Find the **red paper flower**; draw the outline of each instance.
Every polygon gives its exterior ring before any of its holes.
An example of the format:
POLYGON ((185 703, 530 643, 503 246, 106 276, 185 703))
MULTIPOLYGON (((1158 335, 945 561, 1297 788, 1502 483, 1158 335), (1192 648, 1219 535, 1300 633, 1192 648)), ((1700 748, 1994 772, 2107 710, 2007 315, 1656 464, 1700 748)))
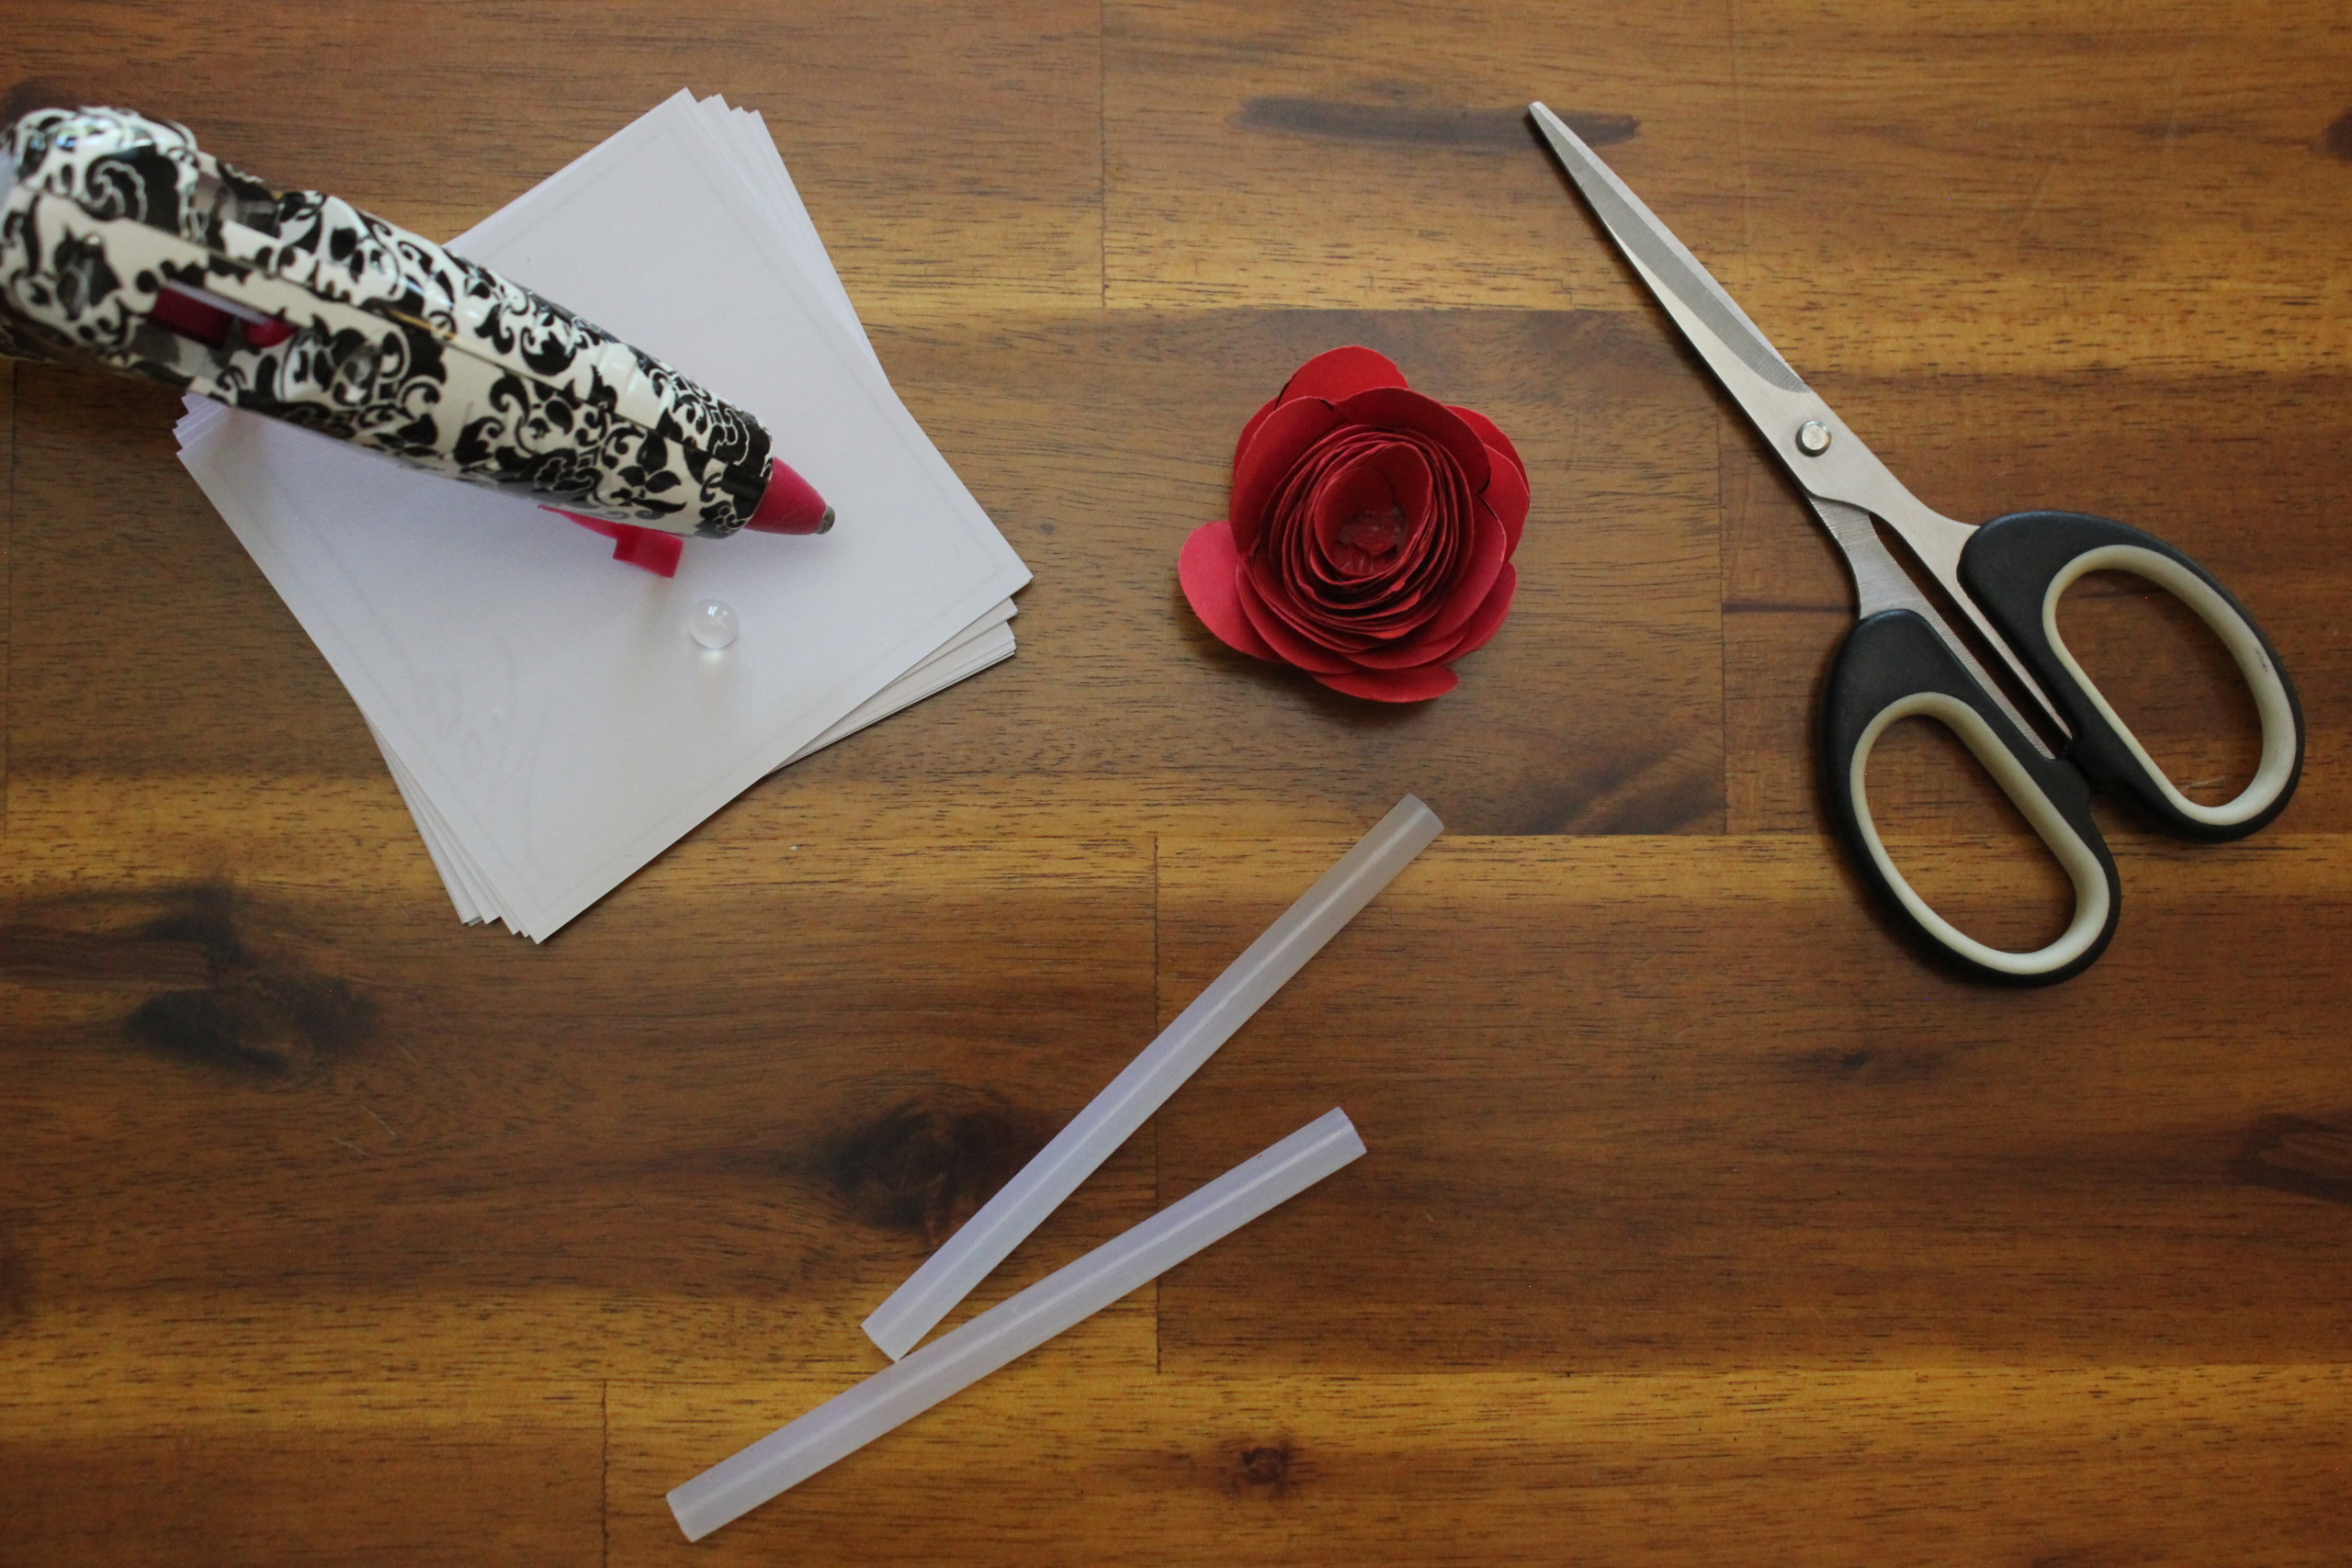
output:
POLYGON ((1301 669, 1331 689, 1376 701, 1410 702, 1441 695, 1459 683, 1450 663, 1487 642, 1506 619, 1517 581, 1510 563, 1530 504, 1524 466, 1510 441, 1486 416, 1413 392, 1393 362, 1365 347, 1347 346, 1317 355, 1247 423, 1237 446, 1228 519, 1199 527, 1183 545, 1179 577, 1189 603, 1214 636, 1244 654, 1301 669))

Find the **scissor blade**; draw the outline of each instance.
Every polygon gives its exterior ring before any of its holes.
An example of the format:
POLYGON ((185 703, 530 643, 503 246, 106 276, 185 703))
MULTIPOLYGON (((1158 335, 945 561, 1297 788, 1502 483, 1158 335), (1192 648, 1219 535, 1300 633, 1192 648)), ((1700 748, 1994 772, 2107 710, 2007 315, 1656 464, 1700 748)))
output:
POLYGON ((1734 300, 1677 238, 1555 113, 1539 101, 1530 110, 1543 134, 1620 248, 1635 261, 1655 290, 1672 297, 1725 349, 1769 383, 1788 392, 1806 392, 1806 385, 1734 300))
MULTIPOLYGON (((1874 516, 1894 529, 2056 727, 2066 729, 2053 705, 1966 592, 1956 571, 1960 552, 1973 528, 1936 513, 1917 501, 1794 371, 1686 247, 1553 111, 1538 101, 1529 107, 1535 122, 1588 202, 1677 325, 1810 499, 1874 516), (1808 429, 1820 434, 1817 446, 1799 445, 1808 429)), ((1977 663, 1939 618, 1929 615, 1930 624, 1973 671, 1977 663)))

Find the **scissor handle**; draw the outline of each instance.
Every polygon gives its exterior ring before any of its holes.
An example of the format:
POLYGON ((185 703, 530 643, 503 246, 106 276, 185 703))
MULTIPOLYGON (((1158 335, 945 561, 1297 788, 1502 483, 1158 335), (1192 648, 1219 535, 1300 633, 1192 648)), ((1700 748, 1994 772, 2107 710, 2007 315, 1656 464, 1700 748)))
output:
POLYGON ((2093 782, 2132 798, 2161 824, 2191 840, 2224 841, 2249 835, 2273 820, 2288 803, 2299 779, 2305 746, 2304 722, 2297 694, 2265 633, 2234 597, 2196 561, 2151 535, 2112 520, 2083 513, 2041 511, 2004 515, 1976 530, 1960 554, 1961 583, 2047 691, 2075 737, 2066 755, 2093 782), (2253 696, 2262 732, 2261 756, 2253 778, 2234 800, 2209 807, 2188 798, 2166 776, 2082 669, 2058 633, 2055 611, 2064 590, 2087 572, 2105 570, 2130 572, 2174 594, 2201 618, 2229 649, 2253 696))
POLYGON ((1849 632, 1829 672, 1820 728, 1826 794, 1834 820, 1860 874, 1933 950, 1978 977, 2012 986, 2045 986, 2067 979, 2095 961, 2113 936, 2120 909, 2120 889, 2114 863, 2090 813, 2089 785, 2073 765, 2041 756, 1917 611, 1897 608, 1866 616, 1849 632), (1867 793, 1867 767, 1874 746, 1890 725, 1911 716, 1934 719, 1956 733, 2038 834, 2073 884, 2074 908, 2067 927, 2052 943, 2028 953, 1992 947, 1963 933, 1928 905, 1894 865, 1871 819, 1867 793))

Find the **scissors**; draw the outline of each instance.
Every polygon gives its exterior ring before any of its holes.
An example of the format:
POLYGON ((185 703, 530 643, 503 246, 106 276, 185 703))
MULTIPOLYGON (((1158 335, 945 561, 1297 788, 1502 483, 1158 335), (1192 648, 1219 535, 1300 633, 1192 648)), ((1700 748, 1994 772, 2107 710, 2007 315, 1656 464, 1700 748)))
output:
POLYGON ((2193 559, 2151 535, 2100 516, 2057 511, 2018 512, 1976 527, 1936 513, 1917 500, 1792 369, 1706 269, 1558 117, 1539 101, 1530 107, 1535 123, 1613 241, 1788 471, 1847 559, 1857 587, 1858 618, 1836 657, 1825 691, 1818 741, 1831 817, 1860 875, 1931 949, 1979 977, 2017 986, 2052 985, 2078 974, 2102 953, 2116 930, 2120 893, 2115 864, 2089 810, 2092 783, 2133 800, 2165 828, 2191 840, 2220 843, 2256 832, 2284 809, 2300 777, 2306 736, 2299 699, 2267 637, 2234 596, 2193 559), (1990 946, 1956 929, 1918 895, 1890 858, 1871 816, 1865 776, 1872 748, 1894 722, 1919 715, 1943 723, 1960 738, 2046 845, 2072 883, 2073 908, 2067 927, 2047 945, 2024 953, 1990 946), (2254 777, 2233 801, 2212 807, 2188 799, 2162 771, 2078 664, 2058 632, 2055 608, 2069 584, 2095 570, 2127 571, 2173 593, 2203 620, 2232 655, 2253 696, 2263 740, 2254 777), (1872 519, 1893 529, 2066 742, 2054 753, 1883 544, 1872 519))

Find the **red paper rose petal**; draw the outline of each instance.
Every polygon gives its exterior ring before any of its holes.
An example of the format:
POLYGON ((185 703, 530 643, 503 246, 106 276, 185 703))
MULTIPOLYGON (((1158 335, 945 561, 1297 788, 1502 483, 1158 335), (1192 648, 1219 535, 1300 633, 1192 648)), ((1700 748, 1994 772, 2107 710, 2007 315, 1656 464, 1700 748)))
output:
POLYGON ((1207 629, 1227 646, 1256 658, 1279 662, 1279 657, 1256 632, 1242 609, 1236 582, 1241 564, 1227 522, 1218 521, 1204 525, 1190 535, 1180 555, 1180 582, 1188 603, 1207 629))
POLYGON ((1396 617, 1388 636, 1378 646, 1351 652, 1351 659, 1368 669, 1396 670, 1451 660, 1466 626, 1488 598, 1496 577, 1506 569, 1499 548, 1500 526, 1487 514, 1478 524, 1486 547, 1467 572, 1451 576, 1421 595, 1418 615, 1396 617))
POLYGON ((1332 404, 1311 399, 1282 404, 1261 423, 1249 448, 1237 458, 1228 514, 1238 549, 1246 557, 1255 547, 1270 500, 1282 486, 1293 465, 1315 442, 1339 425, 1341 418, 1332 404))
POLYGON ((1348 657, 1362 669, 1386 672, 1447 662, 1452 658, 1453 638, 1431 639, 1424 636, 1417 636, 1408 642, 1385 645, 1352 652, 1348 657))
POLYGON ((1267 418, 1282 402, 1282 397, 1278 394, 1263 404, 1247 422, 1236 442, 1235 459, 1237 467, 1243 453, 1247 451, 1254 434, 1267 418))
POLYGON ((1272 638, 1278 652, 1295 647, 1297 638, 1346 660, 1363 649, 1379 645, 1380 638, 1356 626, 1346 614, 1336 615, 1300 596, 1283 570, 1261 558, 1245 563, 1237 580, 1246 612, 1261 635, 1272 638))
POLYGON ((1459 685, 1459 679, 1452 670, 1440 664, 1396 671, 1362 671, 1342 675, 1314 674, 1318 682, 1349 695, 1378 701, 1400 703, 1422 701, 1444 694, 1459 685))
POLYGON ((1427 635, 1434 640, 1453 639, 1484 602, 1507 561, 1510 547, 1502 525, 1490 508, 1480 502, 1474 504, 1472 549, 1469 560, 1454 582, 1442 611, 1430 625, 1427 635))
POLYGON ((1462 418, 1487 446, 1501 454, 1519 473, 1523 481, 1525 476, 1525 465, 1509 437, 1487 416, 1466 407, 1450 406, 1452 412, 1462 418))
POLYGON ((1505 622, 1515 595, 1517 578, 1515 568, 1506 563, 1487 599, 1466 625, 1459 640, 1442 655, 1448 661, 1476 650, 1492 638, 1505 622))
POLYGON ((1521 536, 1530 505, 1530 492, 1523 472, 1510 463, 1496 463, 1485 492, 1485 499, 1502 523, 1511 549, 1515 549, 1521 536))
POLYGON ((1343 655, 1308 641, 1264 602, 1246 568, 1234 578, 1240 604, 1254 629, 1272 648, 1275 659, 1313 673, 1343 673, 1354 667, 1343 655))
POLYGON ((1359 392, 1378 388, 1407 389, 1410 384, 1397 367, 1385 356, 1361 345, 1350 345, 1325 352, 1309 360, 1295 372, 1277 398, 1283 403, 1303 397, 1316 397, 1336 403, 1359 392))
POLYGON ((1480 436, 1451 409, 1418 392, 1399 388, 1377 388, 1354 394, 1336 406, 1342 422, 1382 429, 1416 431, 1431 437, 1453 456, 1473 491, 1483 490, 1490 475, 1487 450, 1480 436))

